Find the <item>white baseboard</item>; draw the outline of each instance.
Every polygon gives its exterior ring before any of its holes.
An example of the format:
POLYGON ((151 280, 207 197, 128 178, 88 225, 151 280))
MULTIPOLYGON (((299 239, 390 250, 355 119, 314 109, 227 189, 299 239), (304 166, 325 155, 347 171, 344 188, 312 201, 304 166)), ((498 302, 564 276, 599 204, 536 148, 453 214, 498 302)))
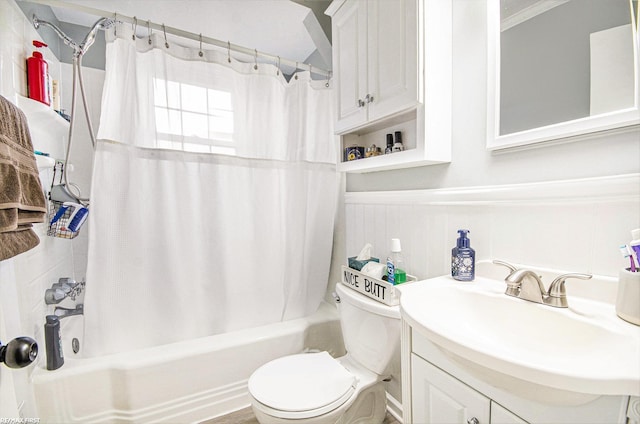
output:
POLYGON ((403 423, 403 412, 402 403, 387 393, 386 395, 387 399, 387 412, 393 416, 399 423, 403 423))

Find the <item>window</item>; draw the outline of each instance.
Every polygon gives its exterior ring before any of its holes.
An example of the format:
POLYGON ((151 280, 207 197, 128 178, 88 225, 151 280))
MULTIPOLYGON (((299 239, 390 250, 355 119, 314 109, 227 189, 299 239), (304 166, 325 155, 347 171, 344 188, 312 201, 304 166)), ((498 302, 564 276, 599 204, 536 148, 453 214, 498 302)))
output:
POLYGON ((194 152, 217 153, 235 155, 236 151, 233 139, 234 123, 231 93, 214 89, 154 78, 154 96, 156 131, 156 148, 162 148, 194 152))

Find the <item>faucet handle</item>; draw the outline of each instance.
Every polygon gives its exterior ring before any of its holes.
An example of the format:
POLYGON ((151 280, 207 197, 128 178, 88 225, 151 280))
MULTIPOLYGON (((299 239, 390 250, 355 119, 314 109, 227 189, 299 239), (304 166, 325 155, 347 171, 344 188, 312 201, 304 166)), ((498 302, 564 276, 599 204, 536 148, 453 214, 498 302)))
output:
POLYGON ((574 278, 586 280, 593 278, 591 274, 575 273, 569 273, 567 274, 563 274, 555 278, 549 287, 548 295, 551 301, 550 304, 557 307, 567 307, 566 294, 565 284, 566 279, 570 278, 574 278))
POLYGON ((511 264, 507 262, 500 260, 493 260, 493 263, 497 265, 505 266, 506 267, 512 272, 518 271, 517 270, 518 268, 511 264))
POLYGON ((73 288, 79 284, 79 283, 74 280, 73 278, 67 277, 60 277, 57 283, 69 286, 71 288, 73 288))
POLYGON ((61 283, 59 282, 57 283, 53 283, 51 287, 51 289, 55 290, 59 290, 67 294, 72 290, 72 287, 65 283, 61 283))
POLYGON ((56 288, 52 289, 46 289, 45 292, 45 303, 49 305, 53 304, 57 304, 61 302, 67 295, 63 290, 56 288))
POLYGON ((505 294, 512 296, 517 296, 521 285, 520 283, 515 283, 510 281, 508 277, 518 270, 515 266, 507 262, 500 260, 493 260, 494 264, 503 266, 508 268, 510 271, 509 275, 505 279, 505 283, 507 284, 507 288, 505 294))

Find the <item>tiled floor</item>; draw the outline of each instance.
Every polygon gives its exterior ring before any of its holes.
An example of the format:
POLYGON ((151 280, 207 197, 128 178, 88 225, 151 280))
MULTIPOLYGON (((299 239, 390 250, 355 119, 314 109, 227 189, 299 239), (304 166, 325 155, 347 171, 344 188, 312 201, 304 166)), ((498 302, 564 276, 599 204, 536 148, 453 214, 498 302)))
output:
MULTIPOLYGON (((249 407, 221 417, 206 421, 201 424, 259 424, 253 413, 250 407, 249 407)), ((388 413, 383 423, 384 424, 401 424, 393 416, 388 413)))

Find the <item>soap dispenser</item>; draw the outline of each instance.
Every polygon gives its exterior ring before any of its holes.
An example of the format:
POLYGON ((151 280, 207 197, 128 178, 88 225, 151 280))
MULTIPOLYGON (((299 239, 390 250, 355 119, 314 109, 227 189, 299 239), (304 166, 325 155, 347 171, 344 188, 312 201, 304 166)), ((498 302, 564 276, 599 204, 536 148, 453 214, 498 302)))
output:
POLYGON ((458 230, 459 236, 456 245, 452 250, 451 269, 451 274, 454 279, 461 281, 472 281, 475 276, 475 251, 470 246, 470 240, 466 237, 470 230, 461 229, 458 230))

